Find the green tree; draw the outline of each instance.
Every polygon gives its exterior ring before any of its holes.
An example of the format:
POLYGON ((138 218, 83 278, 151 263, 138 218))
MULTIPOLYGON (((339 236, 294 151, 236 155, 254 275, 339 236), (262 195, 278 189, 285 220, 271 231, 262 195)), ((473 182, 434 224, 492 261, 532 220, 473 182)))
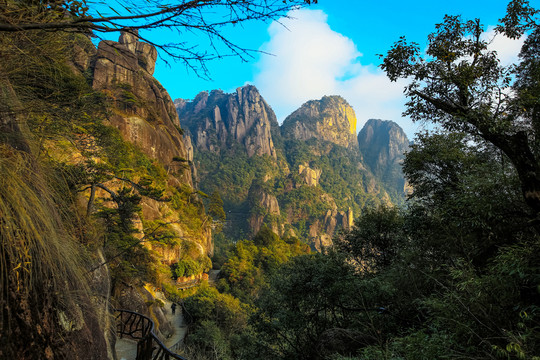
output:
POLYGON ((355 220, 354 227, 349 231, 342 234, 334 239, 334 243, 337 249, 347 254, 350 259, 364 272, 374 272, 387 267, 394 261, 398 254, 400 248, 404 247, 405 238, 404 236, 403 219, 397 208, 381 206, 377 208, 366 208, 360 217, 355 220))
POLYGON ((444 129, 470 134, 491 144, 504 153, 515 168, 519 178, 523 197, 535 216, 540 210, 540 161, 538 148, 539 124, 537 105, 540 76, 537 45, 540 32, 537 10, 530 8, 527 1, 515 0, 508 5, 508 13, 498 31, 515 37, 528 30, 529 34, 520 53, 521 63, 517 66, 504 67, 500 65, 496 52, 489 49, 489 42, 482 37, 484 29, 479 20, 465 21, 458 16, 446 16, 443 23, 437 25, 435 32, 429 35, 427 48, 423 53, 418 44, 409 42, 403 37, 389 50, 381 66, 392 81, 402 78, 412 79, 405 92, 409 99, 406 112, 414 121, 427 120, 440 124, 444 129))
POLYGON ((208 213, 215 221, 222 222, 226 221, 226 216, 225 212, 223 208, 223 201, 218 191, 214 190, 209 198, 208 209, 208 213))
POLYGON ((404 220, 404 230, 408 240, 400 251, 401 260, 376 277, 386 277, 386 283, 398 288, 399 271, 415 275, 414 289, 408 302, 418 315, 420 332, 413 332, 391 339, 386 356, 420 358, 431 352, 460 356, 490 358, 534 358, 538 350, 530 325, 535 321, 539 291, 531 289, 531 281, 537 272, 528 250, 538 247, 539 175, 538 120, 536 107, 539 96, 538 87, 538 11, 529 7, 527 1, 512 1, 498 31, 513 37, 529 32, 520 55, 520 63, 503 68, 482 37, 483 28, 478 20, 465 22, 459 17, 448 15, 430 36, 425 56, 420 51, 420 45, 408 43, 403 37, 388 53, 382 66, 393 81, 404 76, 413 79, 405 91, 409 97, 407 112, 416 121, 433 121, 441 125, 440 131, 420 134, 405 160, 404 171, 414 190, 404 220), (422 339, 424 352, 414 354, 408 349, 422 339))
POLYGON ((297 257, 282 266, 271 279, 269 288, 264 291, 256 302, 258 309, 252 320, 259 335, 265 359, 318 359, 329 358, 333 354, 349 354, 366 345, 376 344, 379 340, 377 334, 383 327, 373 326, 378 321, 373 318, 377 315, 377 307, 370 307, 368 298, 377 292, 372 286, 360 287, 353 267, 342 258, 334 253, 325 255, 316 253, 297 257), (368 288, 373 291, 367 292, 368 288))
POLYGON ((267 247, 275 243, 280 240, 278 235, 273 232, 266 224, 263 224, 263 225, 257 234, 253 237, 253 241, 255 245, 260 246, 265 246, 267 247))

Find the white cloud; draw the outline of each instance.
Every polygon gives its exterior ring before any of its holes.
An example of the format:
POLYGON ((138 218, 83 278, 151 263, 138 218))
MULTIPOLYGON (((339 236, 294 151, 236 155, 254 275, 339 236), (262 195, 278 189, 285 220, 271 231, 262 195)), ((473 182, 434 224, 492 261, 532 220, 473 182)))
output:
MULTIPOLYGON (((287 116, 308 100, 319 99, 325 95, 341 95, 353 106, 358 119, 357 132, 369 118, 393 120, 400 124, 410 138, 420 126, 401 116, 405 108, 404 104, 406 100, 403 94, 403 89, 407 81, 390 82, 382 71, 372 64, 361 63, 362 55, 357 46, 362 47, 361 43, 356 44, 345 36, 332 30, 327 22, 327 16, 322 10, 307 10, 303 9, 290 14, 294 19, 282 19, 280 23, 273 22, 269 28, 270 40, 260 48, 274 56, 263 56, 257 65, 258 71, 253 81, 260 91, 262 95, 273 108, 280 122, 287 116)), ((491 41, 490 48, 496 50, 503 66, 515 63, 524 39, 512 40, 502 35, 497 35, 491 26, 484 35, 484 39, 491 41)))
POLYGON ((300 10, 291 14, 295 19, 282 19, 282 25, 274 22, 269 29, 271 40, 263 45, 262 50, 275 56, 263 56, 257 65, 259 70, 253 81, 262 95, 274 109, 280 121, 308 100, 319 99, 325 95, 341 95, 353 106, 358 120, 357 129, 358 131, 369 118, 391 119, 399 123, 411 137, 414 131, 413 126, 409 120, 401 118, 404 100, 402 92, 404 83, 391 83, 381 70, 372 65, 364 65, 360 61, 362 55, 352 40, 332 30, 327 23, 327 15, 319 10, 300 10))
POLYGON ((489 46, 490 49, 496 51, 499 59, 501 61, 501 65, 506 66, 518 62, 518 55, 525 39, 525 35, 518 39, 511 39, 501 34, 496 34, 494 27, 489 27, 487 32, 483 33, 483 38, 491 42, 489 46))

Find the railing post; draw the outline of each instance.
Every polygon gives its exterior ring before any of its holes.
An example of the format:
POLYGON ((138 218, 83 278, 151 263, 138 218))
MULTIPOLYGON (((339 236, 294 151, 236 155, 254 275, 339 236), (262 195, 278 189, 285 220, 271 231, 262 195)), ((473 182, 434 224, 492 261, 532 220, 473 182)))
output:
POLYGON ((145 338, 139 341, 137 345, 137 356, 136 360, 151 360, 152 358, 153 348, 152 339, 153 341, 151 334, 148 334, 145 338))
POLYGON ((179 355, 172 352, 159 340, 153 332, 154 324, 151 319, 141 314, 132 311, 116 309, 118 310, 114 310, 120 314, 116 316, 117 324, 117 330, 121 337, 126 335, 137 341, 137 351, 136 360, 156 360, 171 359, 186 360, 179 355), (158 350, 155 355, 154 356, 154 350, 158 350), (156 359, 151 358, 155 356, 156 359), (127 319, 123 319, 127 316, 127 319))

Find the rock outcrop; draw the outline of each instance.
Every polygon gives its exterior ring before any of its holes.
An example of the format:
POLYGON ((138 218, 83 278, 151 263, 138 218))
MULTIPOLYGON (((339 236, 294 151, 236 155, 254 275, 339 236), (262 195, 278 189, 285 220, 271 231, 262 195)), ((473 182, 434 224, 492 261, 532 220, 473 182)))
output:
MULTIPOLYGON (((135 144, 150 158, 162 164, 167 171, 167 183, 170 188, 176 188, 180 194, 175 195, 191 198, 187 202, 192 206, 198 208, 200 217, 204 217, 203 202, 194 198, 193 174, 197 172, 193 164, 193 146, 188 134, 184 135, 180 127, 176 109, 168 93, 152 75, 154 71, 157 53, 153 46, 139 41, 136 32, 131 33, 123 32, 118 42, 110 41, 103 41, 98 45, 94 69, 93 88, 102 92, 113 101, 112 115, 108 119, 111 125, 119 129, 124 139, 135 144)), ((211 255, 213 251, 210 225, 201 219, 202 226, 194 229, 191 223, 192 219, 183 218, 174 207, 173 202, 157 201, 144 196, 141 202, 141 218, 136 221, 140 236, 145 236, 143 222, 153 222, 160 221, 168 223, 168 227, 183 241, 194 243, 200 251, 201 256, 211 255)), ((161 262, 169 265, 178 261, 182 255, 180 246, 146 242, 145 245, 159 256, 161 262)))
POLYGON ((280 218, 281 214, 279 204, 276 197, 264 191, 262 187, 257 185, 253 185, 250 190, 249 198, 250 206, 251 204, 250 216, 248 220, 249 227, 251 234, 255 234, 262 228, 263 223, 267 223, 272 231, 277 234, 282 235, 283 233, 283 225, 280 218))
POLYGON ((276 116, 270 107, 265 101, 254 86, 248 85, 237 89, 234 94, 227 94, 219 90, 214 90, 209 93, 205 92, 199 93, 193 101, 178 99, 174 102, 180 118, 180 124, 191 132, 195 146, 202 151, 210 151, 218 154, 223 150, 231 147, 236 143, 241 144, 247 152, 248 156, 259 155, 268 155, 276 159, 276 152, 272 136, 272 129, 278 126, 276 116))
MULTIPOLYGON (((117 127, 128 141, 135 143, 150 157, 158 160, 173 171, 179 170, 172 158, 180 158, 189 159, 190 155, 188 149, 190 145, 190 140, 182 135, 178 123, 178 119, 174 105, 168 93, 152 75, 154 70, 157 53, 154 47, 149 44, 140 42, 135 34, 122 32, 119 42, 109 41, 101 41, 98 47, 94 69, 93 85, 94 89, 102 91, 114 101, 116 110, 109 120, 113 126, 117 127)), ((191 169, 183 166, 177 175, 179 179, 192 185, 191 169)))
POLYGON ((381 180, 389 189, 395 190, 397 194, 403 195, 407 191, 408 187, 405 181, 401 167, 405 154, 409 148, 409 141, 406 135, 400 126, 396 122, 370 119, 364 126, 358 135, 358 142, 360 151, 365 161, 375 176, 381 180))
POLYGON ((357 120, 354 111, 344 98, 338 96, 326 96, 319 100, 308 101, 285 119, 281 128, 283 137, 288 138, 293 138, 299 140, 307 140, 313 138, 328 141, 341 146, 351 149, 357 149, 356 132, 356 124, 357 120))
POLYGON ((310 165, 305 163, 299 165, 299 171, 298 169, 299 174, 303 179, 306 185, 311 186, 316 186, 319 184, 319 180, 322 173, 322 169, 312 169, 312 168, 308 166, 310 165))
POLYGON ((353 210, 350 208, 345 211, 338 211, 335 207, 334 209, 328 210, 324 218, 316 221, 309 227, 309 232, 313 248, 318 251, 322 251, 323 248, 332 246, 332 238, 338 229, 348 230, 352 228, 354 220, 353 214, 353 210))

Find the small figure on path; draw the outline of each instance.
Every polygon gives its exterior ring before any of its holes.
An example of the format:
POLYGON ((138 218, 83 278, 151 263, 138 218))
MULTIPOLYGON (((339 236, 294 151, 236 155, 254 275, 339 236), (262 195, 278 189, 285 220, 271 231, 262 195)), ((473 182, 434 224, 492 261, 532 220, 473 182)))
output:
POLYGON ((175 314, 176 304, 177 303, 172 303, 171 307, 172 311, 173 316, 175 314))

